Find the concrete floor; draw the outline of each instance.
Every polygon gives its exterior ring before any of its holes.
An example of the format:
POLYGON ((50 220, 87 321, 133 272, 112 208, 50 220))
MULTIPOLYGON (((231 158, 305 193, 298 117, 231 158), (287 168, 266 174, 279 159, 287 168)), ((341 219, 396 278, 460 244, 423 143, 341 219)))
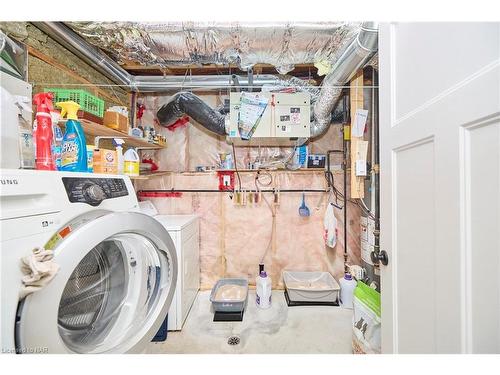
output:
POLYGON ((200 292, 181 331, 173 332, 168 332, 167 340, 162 343, 151 343, 146 350, 147 353, 163 354, 168 353, 187 353, 191 354, 206 353, 220 354, 224 353, 247 354, 293 354, 310 353, 351 354, 351 330, 352 310, 326 306, 288 307, 282 291, 273 291, 272 301, 272 307, 267 310, 258 309, 255 304, 255 291, 251 289, 243 322, 213 322, 213 314, 209 299, 210 291, 200 292), (234 334, 240 337, 240 344, 235 346, 227 345, 227 339, 234 334))

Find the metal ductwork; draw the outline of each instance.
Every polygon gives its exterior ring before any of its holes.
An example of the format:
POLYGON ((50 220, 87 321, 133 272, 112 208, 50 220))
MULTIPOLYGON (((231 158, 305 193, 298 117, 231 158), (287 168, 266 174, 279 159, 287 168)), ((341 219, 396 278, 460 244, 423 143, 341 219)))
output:
MULTIPOLYGON (((232 75, 197 76, 135 76, 130 74, 99 49, 93 46, 64 24, 59 22, 35 22, 34 25, 93 67, 116 84, 127 87, 132 91, 149 92, 169 92, 187 89, 192 90, 201 89, 205 90, 231 88, 237 86, 247 87, 276 86, 288 86, 311 94, 311 101, 314 105, 313 113, 314 117, 311 123, 311 138, 320 136, 327 130, 332 120, 332 111, 335 119, 342 110, 337 104, 342 94, 342 86, 346 84, 356 71, 367 63, 378 49, 378 24, 373 22, 364 22, 358 34, 334 63, 331 73, 326 76, 320 89, 294 77, 290 78, 271 75, 257 75, 250 77, 236 77, 232 75)), ((172 100, 160 109, 165 126, 174 122, 181 112, 189 115, 208 129, 218 134, 223 134, 224 124, 219 111, 210 108, 200 99, 194 95, 182 92, 175 95, 172 100), (188 105, 194 105, 195 109, 189 109, 188 105)), ((340 46, 338 40, 336 46, 340 46)))
POLYGON ((157 118, 161 126, 168 127, 185 114, 189 116, 194 120, 202 125, 208 130, 216 134, 224 136, 227 134, 225 124, 226 115, 220 113, 217 109, 213 109, 196 95, 190 92, 179 92, 171 97, 168 102, 161 107, 157 113, 157 118))
POLYGON ((135 61, 141 64, 169 67, 190 64, 215 64, 220 65, 237 64, 241 70, 247 70, 257 64, 272 64, 281 75, 291 71, 296 64, 314 63, 320 61, 336 61, 348 45, 355 39, 360 29, 360 22, 274 22, 270 23, 252 22, 100 22, 68 22, 67 25, 92 44, 107 52, 117 61, 135 61))
POLYGON ((358 70, 366 64, 378 49, 378 23, 372 22, 364 22, 358 35, 341 56, 335 63, 330 73, 324 78, 319 96, 314 106, 314 117, 315 121, 311 123, 311 138, 319 136, 325 132, 330 124, 332 111, 336 105, 341 96, 343 87, 358 70))
POLYGON ((53 39, 55 40, 71 52, 93 67, 102 74, 118 85, 130 87, 134 76, 131 75, 105 54, 97 48, 91 45, 61 22, 33 22, 34 25, 53 39))
MULTIPOLYGON (((233 75, 200 75, 198 76, 132 76, 132 82, 130 87, 135 91, 146 92, 178 91, 181 90, 214 90, 229 89, 235 87, 234 82, 233 75)), ((273 75, 254 75, 253 82, 249 82, 248 78, 243 76, 238 76, 237 80, 242 87, 260 87, 267 84, 273 85, 277 81, 277 77, 273 75)))
MULTIPOLYGON (((60 22, 33 22, 34 25, 98 71, 112 81, 118 85, 126 87, 132 91, 147 92, 155 92, 176 91, 184 89, 188 89, 192 90, 201 89, 205 90, 229 88, 233 86, 233 75, 203 76, 134 76, 129 73, 99 49, 86 41, 79 35, 64 24, 60 22)), ((255 75, 253 78, 252 86, 259 87, 265 84, 273 84, 277 81, 277 77, 272 75, 255 75)), ((239 84, 243 86, 248 85, 248 79, 245 77, 238 77, 239 84)))

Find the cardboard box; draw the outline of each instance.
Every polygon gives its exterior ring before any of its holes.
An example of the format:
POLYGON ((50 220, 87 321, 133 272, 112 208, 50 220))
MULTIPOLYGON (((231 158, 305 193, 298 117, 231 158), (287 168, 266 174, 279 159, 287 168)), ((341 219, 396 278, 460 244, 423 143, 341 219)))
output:
POLYGON ((129 128, 128 119, 129 118, 119 113, 110 111, 106 111, 104 115, 103 124, 106 126, 124 133, 128 134, 129 128))
POLYGON ((93 169, 94 173, 117 174, 118 169, 117 162, 117 156, 115 150, 104 149, 94 149, 93 160, 93 169))

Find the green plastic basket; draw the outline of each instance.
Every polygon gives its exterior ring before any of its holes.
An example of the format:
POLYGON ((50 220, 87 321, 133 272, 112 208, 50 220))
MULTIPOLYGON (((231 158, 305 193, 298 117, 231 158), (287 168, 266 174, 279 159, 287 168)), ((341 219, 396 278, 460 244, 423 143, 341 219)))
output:
POLYGON ((53 102, 55 107, 56 102, 73 101, 79 104, 82 110, 102 118, 104 115, 104 100, 101 99, 91 94, 84 90, 72 89, 63 89, 49 88, 44 90, 44 92, 52 92, 54 96, 53 102))

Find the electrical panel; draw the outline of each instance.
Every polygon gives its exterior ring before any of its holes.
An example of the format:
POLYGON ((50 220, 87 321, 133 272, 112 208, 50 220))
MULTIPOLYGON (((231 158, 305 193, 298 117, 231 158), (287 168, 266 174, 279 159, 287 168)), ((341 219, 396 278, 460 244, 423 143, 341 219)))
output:
POLYGON ((229 141, 237 145, 274 145, 279 146, 294 145, 297 138, 310 138, 310 95, 307 93, 282 93, 260 92, 254 94, 268 99, 268 103, 256 128, 250 140, 242 140, 239 133, 238 126, 238 118, 239 114, 241 93, 230 93, 230 116, 229 141))

